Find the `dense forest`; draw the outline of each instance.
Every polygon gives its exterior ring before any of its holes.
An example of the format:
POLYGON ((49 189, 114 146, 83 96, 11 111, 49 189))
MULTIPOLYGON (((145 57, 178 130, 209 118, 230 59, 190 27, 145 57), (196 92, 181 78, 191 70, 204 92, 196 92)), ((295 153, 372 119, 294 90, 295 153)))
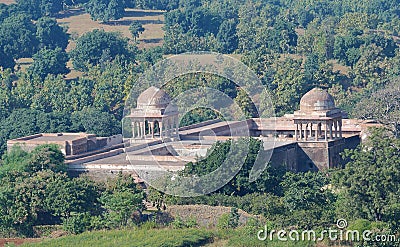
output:
MULTIPOLYGON (((6 155, 6 140, 42 132, 87 132, 105 136, 121 133, 121 122, 125 100, 142 72, 168 55, 194 51, 208 51, 230 54, 238 58, 255 72, 272 96, 276 114, 280 116, 297 110, 301 96, 316 86, 326 89, 334 96, 337 105, 347 111, 350 116, 365 119, 376 119, 388 127, 389 132, 377 131, 369 143, 344 155, 351 160, 344 170, 335 172, 329 176, 313 173, 298 175, 271 168, 267 169, 262 179, 253 183, 245 181, 251 167, 246 167, 227 185, 212 195, 190 199, 173 198, 151 190, 147 197, 157 205, 197 203, 234 206, 255 214, 262 214, 275 224, 286 226, 296 225, 301 227, 326 226, 340 216, 371 228, 398 231, 400 218, 399 181, 399 144, 397 138, 400 132, 400 68, 400 0, 343 1, 333 0, 65 0, 16 0, 15 4, 0 4, 0 153, 3 157, 0 173, 0 225, 0 232, 29 236, 35 224, 63 222, 65 229, 75 233, 90 229, 115 228, 132 221, 125 203, 135 203, 134 211, 141 211, 144 192, 127 182, 122 185, 120 179, 100 186, 82 178, 69 178, 62 167, 63 159, 52 146, 44 146, 28 154, 18 149, 6 155), (162 46, 144 49, 139 47, 139 37, 145 30, 140 22, 134 20, 129 27, 131 37, 127 38, 120 33, 96 29, 77 37, 67 32, 68 28, 55 18, 72 8, 79 8, 89 14, 93 20, 110 26, 123 17, 127 8, 164 11, 164 37, 162 46), (33 62, 25 69, 21 68, 19 59, 31 58, 33 62), (343 189, 338 193, 320 188, 332 184, 343 189), (369 157, 360 153, 364 147, 374 151, 369 157), (66 78, 71 70, 80 72, 76 78, 66 78), (73 198, 64 197, 72 191, 81 191, 73 198), (37 194, 23 193, 37 187, 37 194), (377 163, 382 168, 378 171, 370 166, 377 163), (110 209, 119 205, 122 209, 117 212, 110 209), (42 222, 44 216, 55 221, 42 222), (67 50, 72 41, 75 45, 67 50)), ((166 89, 172 95, 176 95, 188 88, 204 85, 223 91, 235 100, 247 113, 247 117, 253 117, 254 113, 242 91, 229 80, 208 75, 188 75, 174 80, 166 89)), ((223 155, 228 144, 216 143, 216 153, 203 161, 208 170, 199 171, 190 163, 184 171, 186 175, 199 175, 203 172, 212 171, 223 155)), ((181 126, 219 117, 217 113, 207 109, 196 109, 182 119, 181 126)), ((256 140, 251 140, 253 152, 260 148, 256 140)))
MULTIPOLYGON (((99 0, 81 1, 35 1, 31 0, 8 5, 0 4, 0 80, 1 84, 0 113, 0 154, 5 152, 5 140, 39 132, 85 131, 103 135, 119 134, 124 102, 139 74, 166 55, 201 50, 235 54, 258 75, 265 86, 270 90, 277 115, 290 113, 297 109, 301 96, 316 85, 326 89, 335 97, 336 103, 354 117, 382 119, 382 112, 360 110, 369 105, 362 99, 368 99, 371 94, 381 94, 385 87, 398 88, 395 79, 400 73, 399 28, 399 12, 400 4, 396 1, 299 1, 244 1, 240 0, 212 1, 105 1, 99 0), (165 10, 164 41, 163 46, 147 49, 139 49, 137 39, 144 30, 140 22, 134 22, 128 27, 133 37, 129 39, 118 33, 95 30, 74 38, 66 32, 67 28, 56 22, 56 16, 72 7, 81 7, 88 12, 93 20, 106 23, 123 17, 125 8, 157 9, 165 10), (27 57, 33 58, 33 62, 27 70, 22 70, 16 60, 27 57), (66 80, 65 76, 71 69, 82 72, 81 76, 66 80), (73 41, 76 45, 71 51, 66 51, 68 43, 73 41), (93 119, 100 119, 95 126, 93 119), (67 61, 72 61, 72 65, 67 66, 67 61)), ((172 83, 175 90, 200 80, 205 81, 212 87, 226 91, 226 85, 231 88, 230 82, 223 82, 219 79, 196 76, 172 83)), ((214 113, 198 110, 185 117, 184 125, 215 117, 214 113)), ((239 89, 234 89, 233 96, 239 104, 244 101, 239 89)), ((387 114, 398 111, 395 103, 399 98, 393 98, 387 114)), ((394 130, 399 128, 397 121, 386 121, 391 123, 394 130)))

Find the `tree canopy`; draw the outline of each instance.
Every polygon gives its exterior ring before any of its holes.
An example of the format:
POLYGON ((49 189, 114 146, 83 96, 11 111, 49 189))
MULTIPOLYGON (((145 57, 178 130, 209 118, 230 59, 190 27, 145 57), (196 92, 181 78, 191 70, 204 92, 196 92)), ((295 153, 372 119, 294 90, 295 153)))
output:
POLYGON ((110 61, 115 59, 117 55, 124 57, 127 59, 132 57, 132 53, 128 46, 127 39, 123 38, 120 34, 111 32, 106 32, 102 30, 96 29, 83 35, 77 40, 76 44, 76 48, 71 52, 71 56, 73 63, 75 69, 83 71, 87 71, 89 65, 95 65, 99 64, 101 60, 110 61))

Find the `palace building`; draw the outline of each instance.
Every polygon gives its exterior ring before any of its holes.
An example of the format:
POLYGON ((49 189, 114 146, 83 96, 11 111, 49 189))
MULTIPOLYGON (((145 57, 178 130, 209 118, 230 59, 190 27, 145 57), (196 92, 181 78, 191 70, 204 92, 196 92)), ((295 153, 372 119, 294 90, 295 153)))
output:
POLYGON ((287 169, 299 172, 324 170, 343 166, 345 162, 340 155, 345 149, 355 149, 366 135, 368 127, 378 126, 377 122, 354 119, 348 119, 347 114, 335 106, 334 98, 323 89, 315 88, 304 95, 300 102, 300 109, 291 114, 276 118, 258 118, 229 122, 216 119, 188 126, 179 127, 179 117, 177 107, 172 104, 170 96, 164 91, 155 87, 150 87, 138 97, 136 106, 126 117, 131 124, 132 134, 129 138, 124 138, 120 135, 109 137, 97 137, 93 135, 83 133, 77 134, 66 133, 52 134, 40 134, 7 141, 8 149, 15 145, 19 145, 30 151, 34 146, 46 143, 57 143, 66 156, 66 161, 71 171, 97 173, 101 174, 120 171, 134 172, 136 167, 146 167, 150 169, 158 167, 174 171, 183 169, 188 162, 193 162, 200 157, 204 157, 215 142, 239 137, 246 132, 251 136, 264 142, 261 157, 271 157, 269 161, 272 165, 285 165, 287 169))

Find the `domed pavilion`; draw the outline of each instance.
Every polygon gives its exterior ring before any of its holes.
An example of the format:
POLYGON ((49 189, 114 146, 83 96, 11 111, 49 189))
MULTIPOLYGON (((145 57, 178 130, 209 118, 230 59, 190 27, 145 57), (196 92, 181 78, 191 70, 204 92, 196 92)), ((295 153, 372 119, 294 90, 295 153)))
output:
POLYGON ((152 86, 139 95, 136 108, 131 110, 131 114, 127 117, 131 119, 132 125, 133 140, 159 139, 174 138, 178 136, 179 119, 177 107, 172 104, 170 96, 163 90, 156 87, 152 86))
POLYGON ((327 141, 342 138, 342 124, 343 112, 338 108, 336 108, 333 97, 326 91, 320 88, 314 88, 302 97, 300 103, 300 110, 294 113, 294 124, 296 125, 295 132, 295 137, 296 141, 327 141))

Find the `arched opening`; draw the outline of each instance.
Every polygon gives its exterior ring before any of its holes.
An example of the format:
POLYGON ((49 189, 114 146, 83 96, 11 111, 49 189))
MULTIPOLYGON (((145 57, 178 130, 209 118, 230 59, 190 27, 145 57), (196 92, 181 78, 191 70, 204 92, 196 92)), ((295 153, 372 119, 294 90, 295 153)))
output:
POLYGON ((156 137, 160 137, 161 136, 160 133, 160 128, 159 123, 156 119, 154 122, 154 134, 156 137))
POLYGON ((150 129, 150 125, 148 121, 149 120, 145 120, 145 134, 146 136, 151 133, 150 129))

